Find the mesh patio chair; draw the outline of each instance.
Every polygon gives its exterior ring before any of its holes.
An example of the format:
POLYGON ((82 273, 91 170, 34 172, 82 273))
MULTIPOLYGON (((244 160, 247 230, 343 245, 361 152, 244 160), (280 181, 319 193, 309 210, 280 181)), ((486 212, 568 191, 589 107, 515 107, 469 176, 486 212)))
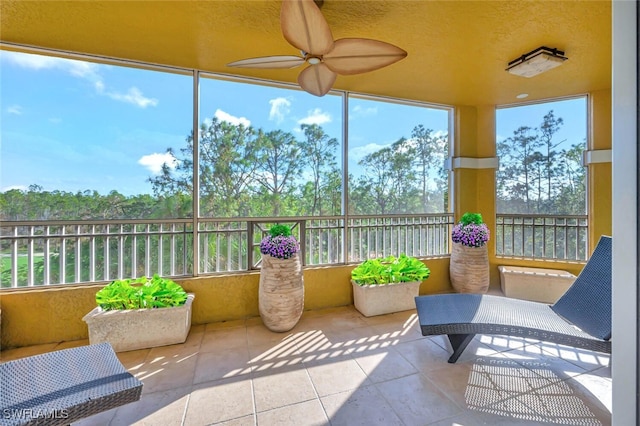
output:
POLYGON ((476 334, 518 336, 606 353, 611 353, 611 251, 611 238, 603 235, 587 263, 573 284, 554 305, 490 295, 466 294, 457 294, 418 296, 415 300, 422 335, 447 335, 453 349, 453 353, 447 362, 454 364, 476 334))
POLYGON ((143 384, 128 372, 120 362, 109 343, 102 343, 57 351, 10 361, 0 364, 0 425, 67 425, 78 420, 140 399, 143 384))

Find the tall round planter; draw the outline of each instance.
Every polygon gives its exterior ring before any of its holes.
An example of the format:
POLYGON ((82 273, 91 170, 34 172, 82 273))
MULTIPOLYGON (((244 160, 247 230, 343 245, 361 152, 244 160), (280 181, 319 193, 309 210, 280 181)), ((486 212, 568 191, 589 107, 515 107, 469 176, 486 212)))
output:
POLYGON ((450 277, 453 288, 460 293, 486 293, 490 285, 488 250, 486 245, 479 247, 472 247, 466 246, 460 243, 453 243, 450 261, 450 277))
POLYGON ((302 315, 304 304, 304 289, 302 265, 299 253, 288 259, 280 259, 263 253, 259 287, 259 311, 263 322, 268 329, 275 332, 285 332, 291 330, 297 323, 302 315))

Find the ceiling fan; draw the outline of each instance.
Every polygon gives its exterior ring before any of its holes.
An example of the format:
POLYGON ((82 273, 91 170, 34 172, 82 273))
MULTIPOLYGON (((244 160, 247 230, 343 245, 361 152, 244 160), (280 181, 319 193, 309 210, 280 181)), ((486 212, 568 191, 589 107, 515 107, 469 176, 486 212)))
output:
POLYGON ((394 63, 406 57, 408 53, 397 46, 381 41, 362 38, 345 38, 334 41, 328 24, 314 0, 283 0, 280 17, 283 36, 293 46, 301 51, 301 56, 285 55, 251 58, 229 63, 229 67, 286 69, 296 67, 305 63, 309 65, 298 75, 298 83, 302 89, 316 96, 323 96, 331 89, 338 75, 351 75, 373 71, 394 63))

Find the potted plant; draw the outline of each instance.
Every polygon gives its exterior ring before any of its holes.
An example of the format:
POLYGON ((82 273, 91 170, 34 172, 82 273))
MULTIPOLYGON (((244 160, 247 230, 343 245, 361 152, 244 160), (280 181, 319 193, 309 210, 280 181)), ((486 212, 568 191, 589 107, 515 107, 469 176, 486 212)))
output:
POLYGON ((484 293, 488 290, 490 282, 489 275, 489 265, 487 245, 490 235, 487 225, 483 222, 481 214, 467 212, 453 228, 452 233, 452 248, 450 260, 450 275, 452 286, 457 292, 466 293, 484 293))
POLYGON ((259 312, 265 326, 272 331, 283 332, 291 330, 298 322, 302 314, 304 306, 304 288, 302 266, 299 251, 299 244, 288 226, 278 224, 271 227, 268 235, 263 238, 260 244, 260 250, 262 254, 262 261, 259 286, 259 312))
POLYGON ((419 295, 420 284, 430 276, 430 270, 426 265, 416 258, 401 254, 398 258, 391 256, 375 259, 366 260, 352 270, 351 277, 354 295, 354 304, 357 310, 367 317, 412 309, 415 307, 414 298, 419 295))
POLYGON ((155 275, 151 278, 143 277, 136 279, 114 280, 96 294, 97 307, 83 317, 89 329, 89 340, 91 344, 109 342, 116 352, 182 343, 186 340, 191 324, 191 313, 194 294, 187 294, 181 286, 169 279, 155 275))

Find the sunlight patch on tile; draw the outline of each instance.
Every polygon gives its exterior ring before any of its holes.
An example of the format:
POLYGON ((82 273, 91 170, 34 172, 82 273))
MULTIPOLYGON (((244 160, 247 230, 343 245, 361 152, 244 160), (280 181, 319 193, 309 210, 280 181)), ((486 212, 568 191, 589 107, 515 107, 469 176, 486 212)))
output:
POLYGON ((556 373, 550 371, 546 374, 539 374, 510 359, 490 359, 476 359, 469 374, 465 397, 468 408, 485 413, 513 418, 527 421, 565 424, 598 425, 603 424, 570 386, 559 378, 554 382, 550 384, 548 376, 556 373))

